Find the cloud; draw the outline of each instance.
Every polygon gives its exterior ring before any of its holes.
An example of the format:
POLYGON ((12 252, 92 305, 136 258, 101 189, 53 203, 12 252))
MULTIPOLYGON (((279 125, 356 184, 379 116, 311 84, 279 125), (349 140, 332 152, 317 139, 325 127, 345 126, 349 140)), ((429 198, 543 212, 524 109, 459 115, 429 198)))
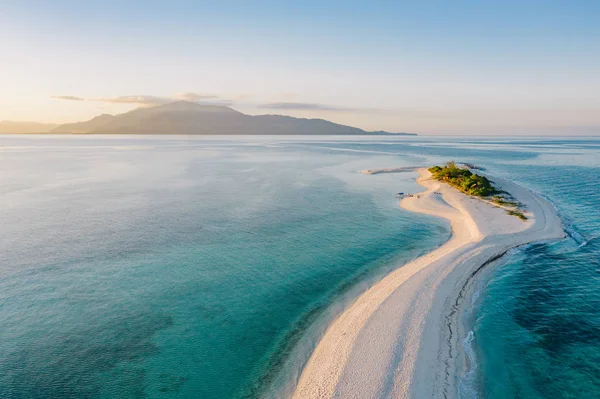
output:
POLYGON ((232 101, 220 98, 219 96, 213 95, 206 95, 190 92, 177 94, 171 97, 167 97, 146 95, 135 95, 111 97, 93 98, 85 98, 73 96, 51 96, 52 98, 65 100, 80 101, 87 101, 100 102, 110 104, 127 104, 136 105, 144 107, 161 105, 179 100, 225 105, 231 105, 232 101))
POLYGON ((217 99, 220 97, 216 95, 206 94, 200 94, 191 92, 187 92, 185 93, 180 93, 175 95, 174 98, 175 99, 190 101, 207 100, 213 99, 217 99))
POLYGON ((284 110, 309 110, 332 111, 344 112, 351 111, 356 111, 349 108, 340 107, 329 105, 317 103, 288 102, 276 102, 272 103, 263 104, 259 107, 267 109, 284 110))
POLYGON ((130 96, 123 96, 103 98, 89 99, 89 101, 94 101, 117 104, 134 104, 142 106, 153 106, 173 102, 172 98, 161 97, 144 95, 134 95, 130 96))
POLYGON ((198 103, 203 104, 213 105, 230 106, 231 106, 237 103, 236 102, 232 100, 224 99, 218 99, 220 100, 212 101, 197 101, 198 103))
POLYGON ((84 101, 85 99, 80 97, 67 95, 62 95, 58 96, 51 96, 51 98, 56 99, 64 100, 77 101, 84 101))
POLYGON ((339 112, 356 113, 379 114, 387 114, 394 111, 388 109, 380 108, 372 108, 350 107, 339 106, 319 103, 289 102, 275 102, 273 103, 260 104, 259 108, 284 111, 318 111, 339 112))
POLYGON ((252 95, 248 94, 239 94, 235 96, 234 95, 234 100, 247 100, 252 98, 252 95))

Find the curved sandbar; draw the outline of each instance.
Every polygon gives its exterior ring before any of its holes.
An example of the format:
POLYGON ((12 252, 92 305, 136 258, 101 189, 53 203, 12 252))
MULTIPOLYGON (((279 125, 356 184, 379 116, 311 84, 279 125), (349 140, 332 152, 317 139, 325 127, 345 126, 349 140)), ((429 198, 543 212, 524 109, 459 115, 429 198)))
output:
POLYGON ((395 270, 364 293, 333 322, 317 346, 303 371, 293 398, 406 398, 457 397, 457 373, 462 366, 457 359, 459 340, 457 307, 468 281, 481 266, 501 256, 511 248, 531 242, 564 237, 561 223, 553 206, 544 199, 525 189, 510 182, 494 179, 495 186, 509 192, 526 207, 529 220, 523 221, 490 204, 468 196, 449 186, 432 179, 427 169, 419 169, 418 182, 427 189, 417 197, 404 198, 400 204, 403 208, 444 218, 450 222, 453 233, 449 241, 435 250, 395 270))
POLYGON ((363 174, 370 174, 370 175, 386 173, 395 173, 410 172, 414 171, 419 168, 415 167, 400 167, 396 168, 387 168, 373 169, 361 170, 360 172, 363 174))

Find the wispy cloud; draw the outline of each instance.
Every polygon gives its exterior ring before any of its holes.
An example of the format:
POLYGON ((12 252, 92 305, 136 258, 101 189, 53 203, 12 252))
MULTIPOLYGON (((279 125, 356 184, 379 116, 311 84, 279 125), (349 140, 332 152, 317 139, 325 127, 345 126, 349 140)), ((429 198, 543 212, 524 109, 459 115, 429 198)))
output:
POLYGON ((220 97, 216 95, 210 94, 202 94, 191 92, 187 92, 185 93, 179 93, 172 97, 175 99, 190 101, 209 100, 219 99, 220 97))
POLYGON ((89 101, 94 101, 117 104, 134 104, 142 106, 152 106, 159 105, 175 101, 171 98, 162 97, 143 95, 133 95, 131 96, 121 96, 115 97, 97 98, 89 99, 89 101))
POLYGON ((172 98, 154 96, 144 95, 120 96, 116 97, 94 98, 86 98, 69 95, 62 95, 58 96, 50 96, 54 99, 76 101, 88 101, 118 104, 131 104, 143 106, 151 106, 163 104, 174 101, 176 100, 172 98))
POLYGON ((352 111, 352 109, 330 105, 317 103, 290 102, 277 102, 273 103, 262 104, 260 108, 279 110, 310 110, 333 111, 352 111))
POLYGON ((242 100, 251 97, 248 95, 234 97, 236 101, 213 94, 205 94, 193 92, 183 92, 168 97, 147 95, 133 95, 112 97, 92 98, 85 98, 67 95, 63 96, 52 96, 52 98, 66 100, 88 101, 109 104, 137 105, 143 107, 148 107, 160 105, 180 100, 190 101, 205 104, 209 104, 227 106, 231 106, 235 104, 255 107, 266 110, 277 111, 318 111, 348 113, 383 113, 387 111, 380 109, 354 108, 321 103, 301 102, 285 101, 265 103, 247 102, 242 100))
POLYGON ((172 100, 182 100, 196 102, 202 104, 209 104, 214 105, 229 106, 234 105, 235 101, 228 99, 222 98, 221 96, 212 94, 202 94, 191 92, 185 93, 179 93, 172 97, 172 100))
POLYGON ((51 98, 56 99, 64 100, 77 101, 84 101, 85 99, 80 97, 67 95, 62 95, 58 96, 51 96, 51 98))
POLYGON ((318 103, 294 102, 275 102, 271 103, 260 104, 258 107, 264 109, 284 111, 325 111, 330 112, 353 113, 386 114, 392 112, 389 109, 377 108, 346 107, 328 104, 318 103))
POLYGON ((180 93, 171 97, 167 97, 146 95, 135 95, 111 97, 93 98, 85 98, 74 96, 51 96, 51 98, 65 100, 89 101, 96 102, 100 102, 110 104, 130 104, 144 107, 155 106, 180 100, 223 105, 230 105, 234 103, 229 100, 223 99, 216 95, 188 92, 186 93, 180 93))
POLYGON ((250 94, 238 94, 233 97, 234 100, 238 101, 248 100, 252 98, 253 96, 250 94))

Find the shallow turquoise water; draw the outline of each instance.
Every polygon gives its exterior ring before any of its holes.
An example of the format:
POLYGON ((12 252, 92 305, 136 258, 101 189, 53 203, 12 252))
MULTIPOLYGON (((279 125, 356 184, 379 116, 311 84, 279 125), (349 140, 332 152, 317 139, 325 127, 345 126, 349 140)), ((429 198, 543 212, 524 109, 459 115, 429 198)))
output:
POLYGON ((0 397, 5 398, 231 398, 281 395, 294 379, 327 321, 366 286, 391 269, 431 249, 447 239, 448 229, 444 223, 399 209, 393 193, 417 190, 412 174, 362 175, 356 171, 366 168, 425 165, 454 159, 484 165, 490 173, 509 178, 546 195, 556 204, 572 236, 564 241, 530 246, 509 257, 481 290, 473 342, 479 368, 474 390, 478 397, 600 397, 599 266, 599 140, 491 140, 456 138, 378 138, 360 142, 345 138, 239 138, 231 140, 177 137, 0 137, 0 194, 2 199, 0 237, 0 397))
POLYGON ((0 170, 11 172, 2 176, 0 275, 0 398, 112 398, 163 397, 220 398, 250 396, 276 391, 285 379, 294 375, 307 352, 293 350, 320 318, 323 324, 332 313, 326 305, 343 300, 359 282, 367 281, 443 242, 449 233, 445 224, 400 210, 393 193, 418 189, 411 176, 364 176, 357 171, 385 162, 385 158, 315 151, 308 148, 277 146, 245 141, 223 142, 202 140, 118 138, 4 138, 0 170))

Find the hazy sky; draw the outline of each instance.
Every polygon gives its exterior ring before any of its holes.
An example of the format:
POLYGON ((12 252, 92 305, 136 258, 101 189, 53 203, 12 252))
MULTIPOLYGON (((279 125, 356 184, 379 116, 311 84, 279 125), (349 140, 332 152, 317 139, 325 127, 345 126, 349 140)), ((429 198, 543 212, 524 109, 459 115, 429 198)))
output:
POLYGON ((247 114, 277 113, 306 117, 319 117, 367 129, 442 134, 600 134, 600 1, 347 1, 214 1, 61 1, 0 1, 0 120, 31 120, 47 122, 83 121, 101 113, 122 113, 139 106, 180 98, 228 104, 247 114))

